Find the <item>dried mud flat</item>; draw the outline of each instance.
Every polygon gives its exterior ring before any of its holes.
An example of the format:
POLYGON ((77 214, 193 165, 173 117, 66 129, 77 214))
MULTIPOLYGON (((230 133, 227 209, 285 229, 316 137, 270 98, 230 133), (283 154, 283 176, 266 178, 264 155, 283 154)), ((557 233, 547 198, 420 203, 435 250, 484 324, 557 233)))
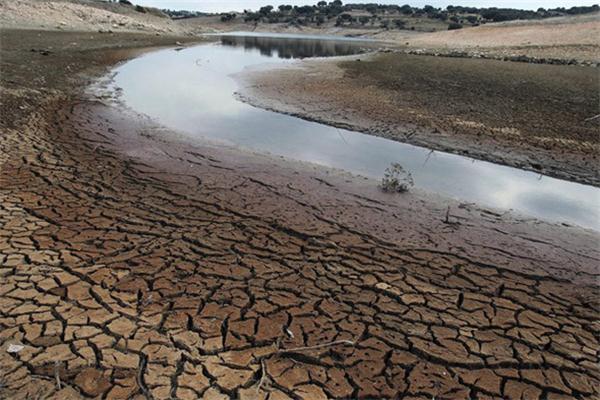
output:
POLYGON ((98 398, 317 399, 323 398, 502 399, 597 398, 599 394, 597 265, 600 258, 597 233, 518 218, 417 193, 401 196, 386 196, 351 177, 227 149, 196 146, 165 139, 152 123, 83 97, 78 89, 104 65, 131 55, 116 46, 166 45, 167 38, 115 35, 94 39, 78 34, 3 31, 0 165, 0 398, 98 398), (31 52, 52 45, 52 54, 31 52), (446 206, 451 205, 451 216, 445 220, 446 206))

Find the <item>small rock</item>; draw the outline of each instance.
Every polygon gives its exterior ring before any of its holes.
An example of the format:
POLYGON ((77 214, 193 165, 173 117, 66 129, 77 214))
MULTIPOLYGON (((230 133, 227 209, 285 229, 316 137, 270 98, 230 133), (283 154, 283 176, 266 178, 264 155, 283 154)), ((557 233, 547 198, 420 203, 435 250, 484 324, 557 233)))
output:
POLYGON ((17 353, 23 350, 24 348, 24 346, 23 345, 15 344, 9 344, 7 351, 9 353, 17 353))

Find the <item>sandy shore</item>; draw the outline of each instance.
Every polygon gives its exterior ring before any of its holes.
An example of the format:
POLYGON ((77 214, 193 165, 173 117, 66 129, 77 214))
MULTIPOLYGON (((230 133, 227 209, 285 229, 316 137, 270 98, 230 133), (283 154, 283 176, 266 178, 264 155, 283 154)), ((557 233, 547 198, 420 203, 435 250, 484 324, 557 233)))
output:
POLYGON ((145 119, 83 96, 81 88, 111 65, 147 46, 169 45, 182 39, 148 36, 2 31, 0 172, 0 398, 157 398, 258 399, 385 398, 444 399, 593 398, 599 396, 597 267, 600 257, 597 232, 549 224, 416 192, 394 197, 379 192, 373 183, 341 173, 224 148, 188 144, 145 119))

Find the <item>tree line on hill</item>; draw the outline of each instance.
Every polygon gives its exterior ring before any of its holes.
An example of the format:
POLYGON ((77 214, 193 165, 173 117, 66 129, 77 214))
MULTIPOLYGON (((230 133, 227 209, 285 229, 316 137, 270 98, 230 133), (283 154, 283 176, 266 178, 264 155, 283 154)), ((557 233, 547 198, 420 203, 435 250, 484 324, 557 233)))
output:
MULTIPOLYGON (((582 14, 600 10, 598 5, 579 7, 546 9, 540 8, 536 11, 507 8, 482 8, 455 6, 449 6, 443 9, 427 5, 421 8, 408 5, 390 5, 371 3, 354 3, 344 5, 341 0, 335 0, 331 2, 320 1, 315 5, 297 6, 281 5, 276 8, 270 5, 264 6, 257 11, 245 10, 242 17, 245 22, 284 23, 303 25, 315 24, 317 26, 334 19, 337 26, 374 25, 374 21, 379 21, 379 26, 383 28, 394 28, 403 29, 406 25, 406 17, 420 17, 443 21, 449 23, 449 29, 455 29, 463 24, 477 25, 481 23, 526 19, 539 19, 567 15, 582 14), (394 16, 405 18, 389 19, 394 16), (363 15, 354 16, 358 12, 363 15)), ((225 22, 234 20, 237 15, 232 13, 222 14, 221 20, 225 22)))
MULTIPOLYGON (((245 10, 243 14, 233 13, 223 13, 219 15, 222 22, 228 22, 243 18, 243 22, 260 23, 286 23, 296 25, 314 25, 319 26, 334 19, 336 26, 358 27, 363 26, 379 27, 387 29, 407 29, 407 21, 412 17, 426 18, 447 23, 450 30, 460 28, 463 24, 478 25, 482 23, 529 19, 540 19, 559 16, 581 14, 599 11, 600 7, 597 5, 566 8, 562 7, 549 9, 525 10, 509 8, 483 8, 456 6, 450 5, 444 9, 426 5, 421 8, 408 5, 394 5, 371 3, 359 3, 343 4, 341 0, 334 0, 330 2, 320 1, 314 5, 295 6, 282 4, 277 7, 266 5, 255 11, 245 10)), ((205 13, 191 11, 161 10, 166 14, 175 19, 186 18, 209 15, 205 13)))

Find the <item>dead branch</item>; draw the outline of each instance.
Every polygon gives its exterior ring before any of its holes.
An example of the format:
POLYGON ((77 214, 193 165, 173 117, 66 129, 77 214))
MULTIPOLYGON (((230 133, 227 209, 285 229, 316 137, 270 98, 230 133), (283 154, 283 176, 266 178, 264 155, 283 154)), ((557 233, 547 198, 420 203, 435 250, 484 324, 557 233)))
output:
POLYGON ((54 368, 57 390, 61 390, 61 381, 60 377, 59 368, 60 363, 59 361, 55 361, 55 365, 54 368))
POLYGON ((259 393, 266 377, 266 373, 267 373, 265 364, 264 359, 261 359, 261 364, 262 374, 257 387, 257 393, 259 393))
POLYGON ((276 352, 277 353, 288 352, 297 352, 304 351, 313 350, 321 348, 328 347, 340 344, 345 344, 353 346, 355 345, 355 342, 348 340, 337 340, 339 341, 335 341, 318 345, 312 346, 300 347, 288 349, 281 349, 276 352))

